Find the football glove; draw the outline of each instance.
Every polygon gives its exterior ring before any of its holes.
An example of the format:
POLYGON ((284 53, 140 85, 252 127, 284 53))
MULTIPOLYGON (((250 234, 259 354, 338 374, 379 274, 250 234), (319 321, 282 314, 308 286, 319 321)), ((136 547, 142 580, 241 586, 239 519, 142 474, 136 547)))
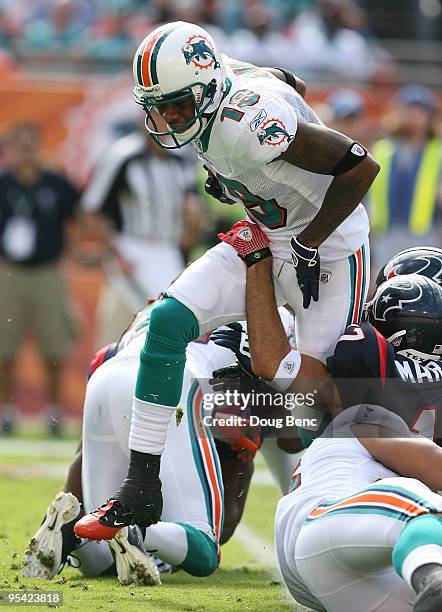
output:
POLYGON ((230 349, 234 354, 240 367, 247 376, 255 378, 252 368, 252 365, 247 332, 239 322, 235 322, 219 328, 211 334, 210 339, 217 345, 230 349))
POLYGON ((271 256, 271 252, 269 246, 269 241, 267 235, 261 230, 257 224, 245 220, 235 223, 228 232, 218 234, 218 237, 224 242, 232 246, 237 252, 239 257, 245 262, 248 267, 267 257, 271 256))
POLYGON ((208 171, 208 177, 205 182, 204 186, 206 193, 225 204, 236 204, 235 200, 229 198, 226 194, 221 184, 215 175, 208 171))
POLYGON ((308 247, 299 242, 293 235, 290 242, 292 250, 292 261, 296 271, 298 283, 303 295, 303 305, 304 309, 309 308, 312 298, 316 303, 319 298, 320 261, 319 253, 317 248, 308 247))

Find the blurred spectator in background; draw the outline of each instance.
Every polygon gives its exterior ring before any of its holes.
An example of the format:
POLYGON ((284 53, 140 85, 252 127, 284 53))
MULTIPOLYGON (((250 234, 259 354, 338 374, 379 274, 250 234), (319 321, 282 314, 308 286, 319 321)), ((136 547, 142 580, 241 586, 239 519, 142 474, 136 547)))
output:
POLYGON ((104 249, 103 263, 108 282, 102 293, 97 311, 97 348, 115 340, 127 326, 136 312, 143 306, 148 298, 156 298, 183 270, 187 254, 198 240, 201 210, 197 191, 194 165, 189 165, 183 157, 161 148, 142 131, 133 133, 116 142, 100 160, 82 198, 81 205, 85 227, 97 230, 104 249))
POLYGON ((385 80, 392 77, 393 65, 390 55, 377 43, 369 25, 368 12, 361 7, 361 1, 343 0, 152 0, 145 2, 139 0, 50 0, 0 0, 0 8, 4 13, 3 20, 0 14, 0 49, 12 59, 16 56, 30 69, 63 64, 64 70, 92 72, 115 72, 129 64, 133 50, 147 31, 162 23, 181 20, 204 25, 218 41, 221 51, 233 57, 239 56, 258 65, 283 65, 292 71, 301 73, 308 79, 362 83, 373 80, 385 80))
POLYGON ((266 65, 273 66, 284 65, 290 68, 296 60, 296 51, 291 41, 286 38, 280 31, 274 28, 278 17, 265 2, 256 0, 243 3, 243 26, 231 34, 224 42, 224 48, 222 48, 223 40, 219 38, 218 33, 214 34, 220 42, 222 50, 230 56, 243 58, 243 60, 256 65, 266 65))
POLYGON ((388 54, 379 47, 367 33, 366 14, 356 3, 349 0, 317 0, 310 9, 303 11, 293 22, 290 35, 293 42, 292 65, 289 57, 285 58, 285 66, 295 69, 308 80, 313 73, 327 81, 337 77, 344 81, 360 83, 376 78, 378 70, 385 71, 387 65, 391 60, 388 54))
POLYGON ((123 64, 120 62, 125 62, 133 50, 134 42, 130 27, 131 13, 128 6, 123 3, 116 5, 111 3, 110 7, 106 9, 94 27, 90 29, 84 37, 82 43, 84 46, 87 56, 92 59, 107 60, 109 66, 114 70, 122 69, 123 64))
POLYGON ((322 119, 329 127, 345 134, 369 148, 372 141, 373 127, 367 116, 365 101, 361 94, 353 89, 344 88, 335 90, 330 94, 326 100, 325 107, 318 110, 322 119))
POLYGON ((375 143, 371 152, 382 167, 369 193, 369 211, 371 219, 373 270, 378 269, 396 252, 409 247, 425 244, 431 246, 441 246, 442 242, 441 209, 442 143, 436 132, 437 107, 434 95, 428 88, 416 85, 407 85, 400 90, 395 102, 393 113, 389 118, 389 135, 375 143))
POLYGON ((51 54, 52 59, 55 51, 61 52, 62 54, 78 52, 78 44, 82 31, 81 25, 76 18, 75 11, 75 4, 73 0, 56 0, 48 4, 49 14, 28 21, 24 29, 19 45, 22 51, 35 52, 43 54, 51 54))
POLYGON ((3 431, 12 431, 15 425, 16 413, 14 398, 14 368, 17 356, 26 334, 32 330, 45 364, 48 376, 48 397, 47 412, 49 433, 59 436, 61 429, 61 379, 64 361, 69 354, 78 332, 66 291, 65 283, 60 267, 65 248, 66 224, 73 216, 79 195, 75 188, 64 175, 44 167, 39 154, 41 139, 40 129, 34 124, 19 124, 12 129, 7 140, 7 167, 0 173, 0 284, 2 291, 0 306, 0 415, 3 431))
POLYGON ((6 10, 0 6, 0 49, 6 52, 12 52, 14 44, 15 37, 18 33, 13 22, 8 16, 6 10))

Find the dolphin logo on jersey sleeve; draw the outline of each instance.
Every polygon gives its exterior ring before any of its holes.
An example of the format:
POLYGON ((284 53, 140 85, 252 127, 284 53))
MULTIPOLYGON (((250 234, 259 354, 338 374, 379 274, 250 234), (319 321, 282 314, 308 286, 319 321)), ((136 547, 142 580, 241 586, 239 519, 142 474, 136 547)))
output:
POLYGON ((294 135, 290 135, 287 131, 284 124, 281 120, 275 118, 271 118, 264 123, 257 133, 258 138, 261 145, 265 143, 274 146, 281 144, 282 142, 286 140, 290 143, 294 139, 294 135))
POLYGON ((411 281, 401 284, 400 291, 394 287, 388 287, 378 292, 373 301, 373 316, 376 321, 388 321, 387 316, 394 310, 402 310, 404 304, 416 302, 422 297, 422 291, 421 287, 411 281))

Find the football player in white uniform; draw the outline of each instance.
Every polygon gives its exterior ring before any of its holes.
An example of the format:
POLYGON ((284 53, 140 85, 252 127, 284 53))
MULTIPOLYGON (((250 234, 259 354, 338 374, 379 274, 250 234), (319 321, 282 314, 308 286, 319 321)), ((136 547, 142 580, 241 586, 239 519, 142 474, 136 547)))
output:
MULTIPOLYGON (((311 357, 300 362, 299 353, 293 355, 298 378, 326 375, 324 363, 348 323, 358 321, 368 284, 368 218, 360 202, 378 173, 379 166, 362 145, 324 126, 296 89, 296 78, 282 70, 259 69, 219 54, 215 41, 202 27, 184 22, 164 24, 144 38, 134 57, 135 99, 147 113, 146 124, 149 135, 165 148, 179 148, 191 142, 209 171, 209 189, 225 201, 240 203, 269 238, 274 257, 273 268, 278 303, 289 303, 296 312, 296 334, 299 351, 311 357), (165 119, 168 130, 158 130, 157 117, 165 119)), ((130 438, 131 460, 127 477, 104 511, 82 518, 76 526, 77 534, 104 539, 106 526, 111 538, 116 526, 133 522, 146 526, 159 519, 161 506, 160 458, 165 446, 168 427, 181 394, 187 343, 220 325, 245 318, 246 265, 252 265, 263 253, 254 254, 254 258, 240 261, 230 245, 222 242, 194 263, 167 289, 167 296, 152 312, 151 324, 141 355, 133 408, 130 438)))
MULTIPOLYGON (((219 459, 212 434, 203 422, 202 402, 204 381, 208 381, 214 369, 229 365, 232 361, 231 352, 206 340, 189 343, 181 407, 170 427, 168 441, 161 467, 164 503, 160 522, 146 529, 143 540, 148 551, 153 551, 162 561, 198 576, 209 575, 218 567, 220 542, 224 510, 224 493, 219 459)), ((153 304, 141 310, 112 353, 100 351, 92 366, 93 373, 88 382, 84 408, 82 446, 82 501, 85 512, 93 511, 102 497, 109 497, 126 473, 128 464, 128 441, 133 392, 138 366, 139 352, 143 344, 153 304)), ((31 542, 25 555, 25 576, 52 578, 76 541, 65 531, 73 529, 72 519, 77 518, 80 511, 79 503, 68 493, 56 497, 48 511, 45 520, 31 542), (58 542, 50 528, 56 526, 58 542)), ((135 581, 145 582, 151 577, 148 559, 146 569, 137 551, 125 538, 127 534, 120 532, 118 541, 112 540, 112 549, 116 556, 117 568, 120 581, 124 583, 135 581), (136 571, 131 570, 132 561, 142 562, 136 571), (120 552, 124 547, 129 553, 121 557, 120 552)), ((75 554, 81 561, 80 569, 88 575, 98 575, 113 565, 113 558, 106 542, 88 542, 75 550, 75 554)))
MULTIPOLYGON (((227 443, 214 439, 208 426, 211 419, 210 405, 205 406, 204 391, 212 392, 208 384, 214 369, 222 373, 232 362, 231 346, 236 342, 237 330, 222 327, 214 343, 207 336, 189 344, 180 409, 171 425, 161 467, 164 503, 161 521, 147 528, 142 538, 136 525, 120 532, 109 543, 115 556, 118 578, 124 585, 133 581, 148 584, 157 584, 156 570, 143 548, 155 553, 161 562, 199 576, 211 574, 218 566, 220 545, 231 537, 241 517, 250 479, 253 473, 253 458, 264 436, 256 427, 256 439, 239 438, 236 430, 236 437, 227 443)), ((85 400, 82 444, 71 467, 63 493, 58 493, 50 505, 42 524, 32 539, 25 554, 24 575, 28 577, 52 578, 73 552, 80 562, 80 570, 87 575, 95 576, 109 571, 115 562, 106 542, 81 542, 73 535, 73 526, 80 513, 80 501, 86 512, 93 510, 100 499, 111 494, 127 470, 129 449, 128 440, 133 391, 138 367, 139 351, 144 342, 153 303, 138 314, 119 342, 105 347, 97 353, 91 365, 85 400)), ((287 337, 293 328, 293 319, 285 309, 281 309, 287 337)), ((272 457, 281 467, 291 456, 279 449, 272 457)), ((236 323, 241 335, 246 332, 245 324, 236 323)), ((218 431, 225 435, 234 431, 222 426, 218 431)), ((280 480, 287 475, 280 468, 275 475, 280 480)), ((249 354, 244 346, 243 359, 249 354)))
MULTIPOLYGON (((343 612, 400 612, 408 610, 416 612, 436 612, 442 609, 442 496, 433 491, 441 491, 442 449, 430 440, 411 436, 417 421, 407 413, 414 406, 413 397, 422 397, 422 384, 409 385, 403 390, 403 403, 397 402, 395 413, 375 404, 360 404, 339 412, 324 432, 306 451, 293 475, 292 491, 279 502, 276 516, 275 537, 279 566, 288 588, 297 601, 315 610, 343 612)), ((402 340, 401 347, 427 353, 427 362, 434 365, 442 339, 442 288, 429 279, 414 274, 392 278, 380 286, 367 311, 375 309, 378 302, 382 302, 384 317, 370 318, 374 325, 402 340), (412 300, 409 295, 412 284, 415 289, 412 300)), ((253 366, 269 378, 288 348, 277 317, 269 259, 248 270, 248 325, 253 366), (269 337, 273 340, 273 351, 268 351, 269 337)), ((370 341, 365 322, 362 327, 353 325, 342 338, 333 358, 335 369, 348 372, 360 365, 371 366, 365 375, 372 377, 372 370, 379 371, 379 381, 372 381, 369 391, 380 401, 388 400, 386 376, 394 376, 394 348, 372 326, 374 343, 370 341), (345 367, 344 349, 348 344, 351 362, 345 367), (362 341, 365 348, 360 356, 355 349, 362 341)), ((396 394, 404 385, 397 374, 396 394)), ((439 377, 433 384, 440 396, 439 377)), ((418 417, 423 411, 415 405, 415 413, 418 417)), ((256 229, 252 229, 255 242, 259 239, 256 229)))

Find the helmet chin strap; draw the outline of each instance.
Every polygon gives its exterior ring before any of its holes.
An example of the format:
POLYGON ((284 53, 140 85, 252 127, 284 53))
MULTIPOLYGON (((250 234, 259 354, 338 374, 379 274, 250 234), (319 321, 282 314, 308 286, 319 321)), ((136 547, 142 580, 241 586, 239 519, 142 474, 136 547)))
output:
POLYGON ((195 121, 195 123, 189 127, 186 131, 174 134, 176 139, 180 142, 185 141, 194 136, 196 137, 198 134, 203 132, 207 124, 207 120, 205 118, 201 118, 199 121, 195 121))

